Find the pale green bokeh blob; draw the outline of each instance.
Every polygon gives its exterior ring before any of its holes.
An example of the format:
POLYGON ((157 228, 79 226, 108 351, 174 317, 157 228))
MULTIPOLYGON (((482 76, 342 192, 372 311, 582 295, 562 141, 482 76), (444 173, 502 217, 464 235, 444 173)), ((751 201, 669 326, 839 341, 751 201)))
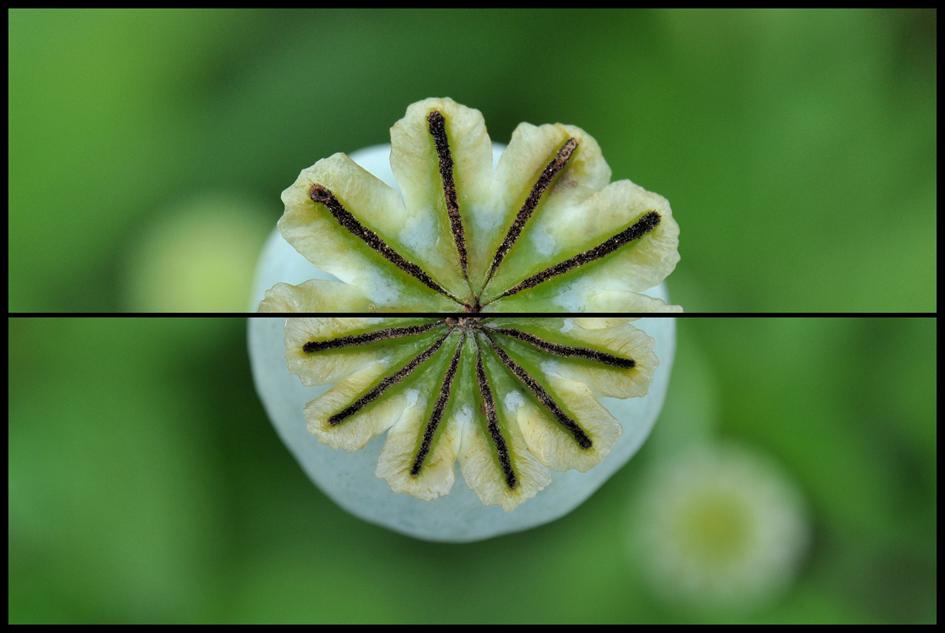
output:
POLYGON ((269 224, 258 206, 233 194, 221 193, 203 193, 154 216, 150 226, 134 237, 129 249, 125 281, 127 309, 132 311, 237 312, 245 309, 256 260, 269 224))

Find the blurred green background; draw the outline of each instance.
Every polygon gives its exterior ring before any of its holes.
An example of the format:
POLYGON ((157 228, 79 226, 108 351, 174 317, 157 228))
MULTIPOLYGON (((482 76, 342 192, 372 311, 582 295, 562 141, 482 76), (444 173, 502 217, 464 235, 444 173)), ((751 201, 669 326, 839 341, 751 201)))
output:
POLYGON ((930 319, 687 319, 678 321, 678 352, 667 403, 653 435, 639 454, 586 503, 560 521, 526 532, 468 545, 427 544, 366 524, 339 509, 310 483, 268 423, 250 380, 243 319, 91 319, 15 318, 10 321, 9 605, 11 622, 663 622, 711 620, 761 622, 930 622, 936 619, 936 495, 935 322, 930 319), (650 469, 706 435, 736 440, 774 458, 809 505, 811 545, 786 593, 763 609, 707 616, 655 596, 630 543, 646 518, 633 512, 650 469))
POLYGON ((483 111, 494 140, 505 142, 517 122, 567 122, 582 126, 599 140, 617 178, 628 178, 669 197, 682 229, 681 263, 669 284, 675 301, 690 310, 786 311, 935 310, 936 20, 934 11, 888 10, 840 11, 248 11, 16 10, 9 13, 10 308, 22 311, 245 309, 250 271, 262 238, 281 214, 280 191, 317 158, 389 140, 387 130, 411 102, 429 96, 449 96, 483 111), (174 220, 207 197, 217 200, 202 223, 174 220))

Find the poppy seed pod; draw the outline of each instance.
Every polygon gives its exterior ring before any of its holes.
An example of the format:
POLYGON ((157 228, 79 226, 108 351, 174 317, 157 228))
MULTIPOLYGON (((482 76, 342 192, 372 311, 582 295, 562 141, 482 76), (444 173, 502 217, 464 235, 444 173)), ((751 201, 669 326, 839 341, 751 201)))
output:
POLYGON ((611 175, 594 140, 573 126, 519 126, 508 148, 492 146, 479 113, 443 98, 413 104, 391 131, 392 144, 319 161, 282 194, 287 210, 259 260, 253 302, 272 317, 250 319, 249 343, 256 384, 270 418, 311 479, 334 500, 359 517, 420 538, 445 541, 470 541, 539 525, 574 509, 637 451, 655 421, 665 395, 673 355, 674 325, 671 318, 585 317, 586 312, 674 312, 660 283, 676 264, 678 231, 666 201, 626 181, 606 185, 611 175), (526 317, 502 314, 521 311, 570 314, 526 317))

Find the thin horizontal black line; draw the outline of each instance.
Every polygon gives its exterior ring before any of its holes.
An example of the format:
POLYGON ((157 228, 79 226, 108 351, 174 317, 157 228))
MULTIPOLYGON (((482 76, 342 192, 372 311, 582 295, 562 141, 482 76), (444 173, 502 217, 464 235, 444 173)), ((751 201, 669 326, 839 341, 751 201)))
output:
POLYGON ((311 313, 293 312, 289 313, 225 312, 8 312, 8 318, 184 318, 254 318, 321 317, 388 317, 407 318, 486 317, 501 318, 511 317, 520 318, 593 318, 611 317, 644 318, 672 318, 676 319, 701 318, 937 318, 937 312, 684 312, 680 313, 554 312, 488 312, 473 314, 465 312, 327 312, 311 313))
MULTIPOLYGON (((565 12, 571 11, 604 10, 616 11, 635 10, 719 9, 731 10, 836 9, 918 9, 935 8, 936 4, 931 2, 897 5, 889 3, 862 3, 857 5, 804 3, 777 5, 753 5, 725 4, 713 5, 695 2, 683 2, 667 5, 642 3, 621 5, 610 2, 591 3, 581 7, 563 7, 550 3, 544 6, 525 3, 487 3, 480 4, 467 4, 451 5, 450 10, 466 11, 487 9, 508 12, 520 10, 555 10, 565 12)), ((299 11, 299 6, 290 4, 269 6, 235 3, 224 5, 196 5, 181 3, 148 4, 122 7, 111 4, 92 4, 76 6, 63 2, 47 2, 41 5, 32 5, 24 3, 12 3, 7 6, 20 10, 38 10, 64 8, 84 10, 93 9, 118 9, 122 10, 153 9, 225 10, 232 9, 270 11, 299 11)), ((312 7, 322 11, 372 10, 382 12, 438 8, 427 3, 415 2, 378 7, 369 2, 361 4, 322 4, 312 7)))

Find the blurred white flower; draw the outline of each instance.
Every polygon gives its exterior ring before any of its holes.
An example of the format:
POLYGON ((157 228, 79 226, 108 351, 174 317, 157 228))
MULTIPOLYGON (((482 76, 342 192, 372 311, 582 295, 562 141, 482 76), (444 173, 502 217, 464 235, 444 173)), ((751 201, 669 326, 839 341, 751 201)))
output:
POLYGON ((659 464, 651 474, 636 510, 638 555, 643 571, 657 593, 670 602, 701 610, 747 610, 773 600, 787 587, 794 576, 808 542, 808 527, 802 498, 796 487, 771 460, 751 449, 729 444, 709 444, 691 448, 659 464))

